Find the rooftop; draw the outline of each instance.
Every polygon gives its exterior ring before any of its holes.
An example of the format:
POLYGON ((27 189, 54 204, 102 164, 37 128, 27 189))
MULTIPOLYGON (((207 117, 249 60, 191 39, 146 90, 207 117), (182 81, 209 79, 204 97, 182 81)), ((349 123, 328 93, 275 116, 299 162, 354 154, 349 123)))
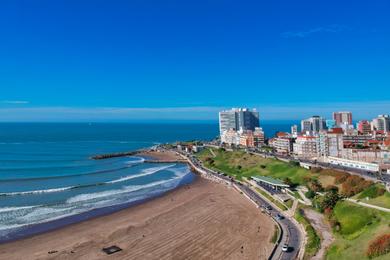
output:
POLYGON ((288 187, 290 186, 286 184, 279 180, 264 176, 255 176, 257 177, 252 177, 252 179, 258 182, 261 182, 276 186, 283 187, 288 187))

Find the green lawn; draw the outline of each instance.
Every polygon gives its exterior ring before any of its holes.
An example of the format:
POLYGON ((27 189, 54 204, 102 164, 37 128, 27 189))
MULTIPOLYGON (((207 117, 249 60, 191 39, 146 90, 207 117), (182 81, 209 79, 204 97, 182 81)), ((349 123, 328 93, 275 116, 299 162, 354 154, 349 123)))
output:
POLYGON ((215 149, 213 150, 217 157, 213 156, 207 148, 201 152, 197 154, 198 158, 204 162, 206 166, 215 170, 220 171, 235 177, 240 180, 244 177, 249 177, 258 175, 271 177, 283 180, 286 178, 290 178, 293 183, 299 185, 305 184, 308 178, 317 178, 319 174, 314 174, 303 168, 286 163, 275 159, 263 158, 259 156, 249 154, 243 151, 239 151, 229 152, 215 149))
MULTIPOLYGON (((365 255, 369 242, 377 237, 378 235, 390 232, 390 214, 363 207, 344 201, 339 201, 334 210, 335 216, 341 225, 341 229, 339 232, 335 231, 335 241, 329 249, 327 253, 327 259, 334 260, 340 260, 349 259, 353 260, 360 259, 368 259, 365 255)), ((387 255, 376 258, 377 260, 389 259, 390 255, 387 255)))
POLYGON ((381 195, 378 194, 378 190, 384 190, 384 186, 380 184, 375 184, 366 189, 362 192, 358 194, 353 197, 354 199, 358 199, 365 203, 374 205, 386 208, 390 208, 390 193, 386 191, 381 195))
POLYGON ((385 194, 383 195, 367 201, 368 200, 362 200, 362 202, 363 202, 379 206, 381 207, 390 208, 390 194, 389 192, 385 192, 385 194))
POLYGON ((368 208, 362 207, 357 207, 353 204, 344 202, 338 203, 334 209, 334 213, 338 221, 340 222, 341 226, 340 234, 347 238, 351 238, 356 237, 369 225, 374 224, 372 223, 378 220, 374 211, 368 208))

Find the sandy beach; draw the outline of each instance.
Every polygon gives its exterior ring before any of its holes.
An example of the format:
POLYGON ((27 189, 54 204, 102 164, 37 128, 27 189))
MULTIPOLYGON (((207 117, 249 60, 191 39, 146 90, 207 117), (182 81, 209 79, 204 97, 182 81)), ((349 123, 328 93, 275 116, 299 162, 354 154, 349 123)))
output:
POLYGON ((54 231, 29 238, 6 244, 0 245, 0 253, 1 259, 105 259, 109 258, 101 249, 115 244, 124 250, 109 256, 114 259, 266 259, 273 247, 269 242, 274 230, 274 224, 268 217, 264 215, 242 195, 231 188, 199 178, 194 183, 177 189, 164 196, 134 207, 106 216, 100 217, 54 231))
POLYGON ((150 150, 146 150, 137 154, 138 156, 150 158, 153 160, 158 161, 181 161, 185 162, 187 160, 184 160, 181 156, 174 152, 169 150, 162 150, 156 151, 150 150))

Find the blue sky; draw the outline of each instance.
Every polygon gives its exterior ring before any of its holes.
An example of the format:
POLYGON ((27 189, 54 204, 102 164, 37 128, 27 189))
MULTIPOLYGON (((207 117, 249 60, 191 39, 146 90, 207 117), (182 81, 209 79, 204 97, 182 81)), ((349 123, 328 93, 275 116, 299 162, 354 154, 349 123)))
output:
POLYGON ((218 1, 157 1, 143 0, 121 1, 72 1, 6 0, 0 2, 0 121, 95 121, 168 120, 203 120, 216 119, 218 109, 242 106, 257 107, 263 119, 297 119, 316 114, 329 117, 333 110, 352 110, 357 118, 370 118, 380 113, 390 113, 390 36, 389 1, 311 1, 218 1))

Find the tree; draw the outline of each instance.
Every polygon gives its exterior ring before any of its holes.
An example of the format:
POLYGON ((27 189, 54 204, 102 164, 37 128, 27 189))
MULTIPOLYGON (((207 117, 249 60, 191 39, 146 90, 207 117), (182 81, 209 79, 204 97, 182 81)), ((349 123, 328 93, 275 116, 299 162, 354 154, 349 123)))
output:
POLYGON ((310 190, 306 192, 305 195, 308 199, 311 199, 315 197, 316 193, 314 191, 310 190))
POLYGON ((320 207, 321 211, 324 211, 326 208, 333 209, 334 207, 341 198, 337 192, 333 190, 326 192, 324 196, 322 201, 320 203, 320 207))
POLYGON ((291 179, 287 177, 287 178, 284 179, 284 183, 290 186, 293 186, 294 184, 291 179))
POLYGON ((309 184, 309 188, 313 191, 315 192, 319 192, 323 191, 323 187, 322 186, 318 181, 317 179, 313 179, 309 184))

